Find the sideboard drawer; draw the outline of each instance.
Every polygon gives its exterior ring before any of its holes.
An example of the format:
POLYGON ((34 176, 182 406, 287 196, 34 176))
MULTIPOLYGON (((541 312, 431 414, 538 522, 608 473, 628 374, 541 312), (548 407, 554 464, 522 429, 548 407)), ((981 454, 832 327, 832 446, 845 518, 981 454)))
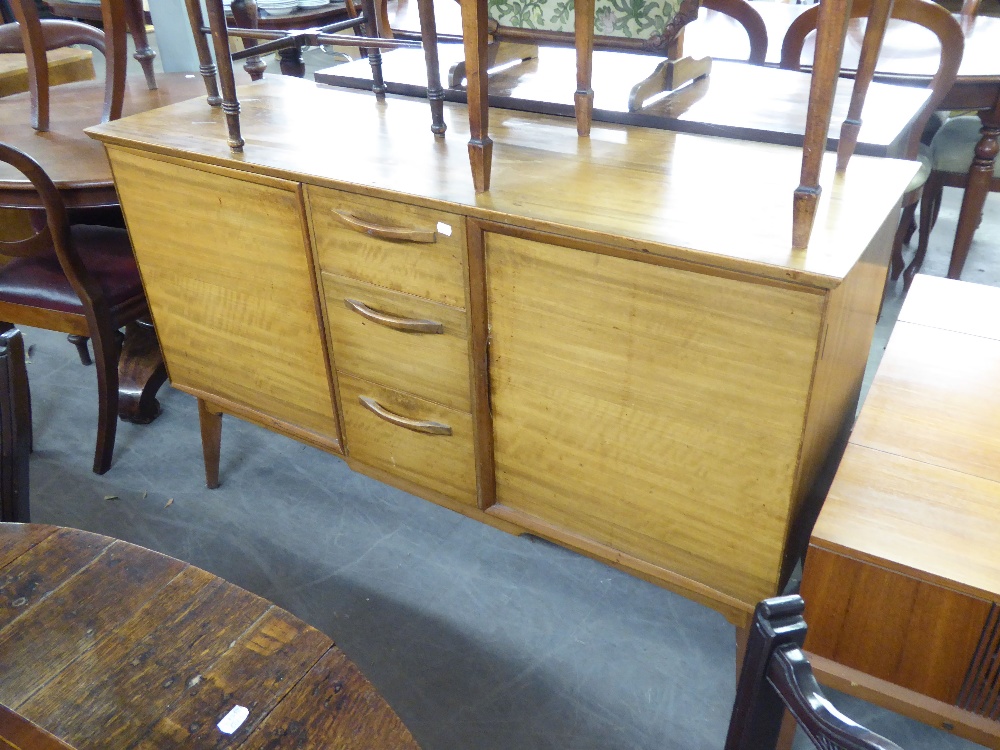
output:
POLYGON ((471 415, 346 375, 339 377, 348 452, 352 459, 399 477, 463 503, 476 505, 476 479, 471 415))
POLYGON ((386 386, 400 389, 462 411, 471 412, 467 319, 465 311, 324 272, 322 276, 327 312, 337 369, 386 386))
POLYGON ((313 233, 320 266, 324 270, 429 299, 455 307, 465 308, 465 275, 464 271, 465 219, 461 216, 384 200, 351 194, 329 189, 306 186, 313 233))

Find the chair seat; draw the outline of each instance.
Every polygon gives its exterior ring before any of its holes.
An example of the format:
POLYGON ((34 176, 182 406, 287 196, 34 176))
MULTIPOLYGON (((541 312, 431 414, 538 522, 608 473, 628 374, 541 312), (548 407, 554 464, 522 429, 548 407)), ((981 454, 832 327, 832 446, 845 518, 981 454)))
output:
MULTIPOLYGON (((931 148, 932 154, 932 168, 937 171, 961 174, 967 173, 974 159, 976 143, 980 142, 982 123, 978 116, 960 116, 948 120, 939 130, 934 137, 931 148)), ((994 176, 1000 176, 1000 160, 994 168, 994 176)))
MULTIPOLYGON (((126 230, 100 226, 77 225, 70 228, 77 250, 86 268, 105 293, 107 302, 113 307, 143 294, 141 282, 126 230)), ((83 304, 69 282, 54 253, 49 255, 15 259, 0 269, 0 302, 46 309, 71 314, 84 314, 83 304)))

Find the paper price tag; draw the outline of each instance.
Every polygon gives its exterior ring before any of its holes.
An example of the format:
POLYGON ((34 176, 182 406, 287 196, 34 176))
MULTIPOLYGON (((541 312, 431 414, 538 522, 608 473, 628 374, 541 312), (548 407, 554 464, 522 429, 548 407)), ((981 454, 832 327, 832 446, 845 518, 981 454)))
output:
POLYGON ((244 722, 249 714, 249 709, 245 707, 237 705, 229 711, 217 725, 220 731, 228 735, 233 734, 244 722))

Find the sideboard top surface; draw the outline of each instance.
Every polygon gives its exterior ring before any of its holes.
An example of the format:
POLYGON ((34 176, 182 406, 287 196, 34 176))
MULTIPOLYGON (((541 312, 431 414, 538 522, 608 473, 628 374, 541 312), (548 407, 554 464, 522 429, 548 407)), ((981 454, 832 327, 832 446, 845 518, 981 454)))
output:
POLYGON ((474 217, 657 254, 772 279, 832 289, 848 274, 899 200, 916 169, 912 162, 857 157, 844 174, 835 175, 833 159, 826 158, 821 182, 824 190, 810 246, 804 251, 791 250, 792 193, 799 181, 801 149, 595 122, 590 139, 577 137, 572 119, 495 109, 490 110, 494 149, 492 187, 488 193, 475 194, 469 169, 467 111, 464 105, 446 103, 447 136, 436 140, 429 131, 430 115, 425 101, 391 97, 380 105, 371 93, 329 88, 291 77, 269 77, 239 89, 245 150, 241 155, 229 152, 222 110, 209 107, 203 97, 93 127, 87 132, 106 143, 141 149, 202 163, 378 195, 412 203, 456 210, 474 217))
POLYGON ((1000 393, 997 389, 1000 365, 1000 289, 969 283, 918 275, 907 298, 812 535, 811 544, 837 552, 1000 603, 1000 422, 1000 393))

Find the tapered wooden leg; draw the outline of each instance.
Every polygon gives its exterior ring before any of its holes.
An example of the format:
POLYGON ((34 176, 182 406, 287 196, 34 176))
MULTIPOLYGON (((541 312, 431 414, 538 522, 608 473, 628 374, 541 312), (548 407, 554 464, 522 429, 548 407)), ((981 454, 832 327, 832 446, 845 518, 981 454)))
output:
MULTIPOLYGON (((379 101, 384 101, 386 89, 382 71, 382 60, 379 48, 366 48, 367 56, 372 70, 373 82, 372 89, 379 101)), ((380 36, 380 32, 377 13, 375 7, 374 0, 361 0, 363 14, 365 21, 365 34, 372 38, 380 36)))
POLYGON ((793 196, 793 221, 792 244, 794 249, 803 249, 808 245, 820 196, 819 176, 829 128, 834 94, 839 73, 851 4, 851 0, 825 0, 820 5, 815 56, 810 88, 808 115, 804 134, 803 155, 800 183, 793 196))
POLYGON ((222 90, 222 107, 227 123, 229 145, 232 151, 241 152, 245 143, 241 135, 240 121, 239 117, 240 107, 235 90, 235 81, 230 52, 228 32, 225 13, 221 0, 206 0, 206 4, 216 60, 218 64, 220 85, 222 90))
POLYGON ((736 678, 738 682, 744 663, 750 632, 749 627, 735 627, 736 656, 735 671, 736 678))
POLYGON ((98 336, 92 339, 97 373, 99 404, 99 417, 93 471, 97 474, 105 474, 111 465, 116 435, 118 416, 118 363, 121 350, 121 337, 116 331, 108 337, 98 336))
POLYGON ((112 2, 102 2, 101 7, 102 19, 105 35, 106 89, 102 122, 120 119, 123 109, 126 82, 127 50, 127 23, 124 4, 112 2))
POLYGON ((577 87, 574 97, 575 114, 578 134, 581 137, 589 137, 591 128, 593 108, 592 70, 594 31, 595 0, 575 0, 575 39, 577 70, 577 87))
POLYGON ((432 118, 431 130, 436 135, 444 135, 446 128, 443 116, 444 93, 441 82, 438 46, 433 0, 418 0, 421 35, 427 73, 427 92, 432 118))
POLYGON ((974 159, 968 173, 968 179, 963 198, 947 276, 952 279, 960 278, 975 232, 981 219, 984 205, 993 178, 995 161, 1000 147, 1000 111, 995 110, 991 113, 982 115, 983 122, 982 137, 976 146, 974 159))
POLYGON ((89 337, 72 334, 67 336, 67 340, 75 346, 82 365, 88 366, 93 364, 88 347, 89 337))
POLYGON ((861 117, 866 96, 875 71, 878 56, 882 46, 889 19, 892 13, 894 0, 873 0, 871 14, 868 20, 847 117, 842 125, 837 154, 837 170, 842 171, 846 168, 855 149, 862 122, 861 117))
POLYGON ((198 399, 199 420, 200 424, 207 488, 214 489, 219 486, 219 473, 222 424, 222 414, 202 399, 198 399))
POLYGON ((304 78, 306 74, 306 68, 301 47, 296 45, 279 51, 279 68, 282 75, 300 78, 304 78))
POLYGON ((474 187, 476 192, 484 192, 489 189, 491 176, 492 150, 493 143, 488 134, 489 117, 488 111, 487 20, 488 22, 487 0, 461 0, 464 51, 465 55, 470 136, 468 147, 474 187))
POLYGON ((208 104, 213 107, 221 105, 222 100, 219 91, 218 83, 216 78, 217 72, 205 35, 202 30, 205 25, 199 0, 185 0, 199 62, 199 71, 203 78, 206 88, 208 104))
POLYGON ((156 53, 149 44, 146 32, 144 13, 141 0, 126 0, 125 5, 126 21, 132 36, 136 50, 133 56, 140 64, 145 77, 148 89, 153 90, 157 89, 153 65, 156 53))

